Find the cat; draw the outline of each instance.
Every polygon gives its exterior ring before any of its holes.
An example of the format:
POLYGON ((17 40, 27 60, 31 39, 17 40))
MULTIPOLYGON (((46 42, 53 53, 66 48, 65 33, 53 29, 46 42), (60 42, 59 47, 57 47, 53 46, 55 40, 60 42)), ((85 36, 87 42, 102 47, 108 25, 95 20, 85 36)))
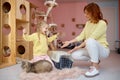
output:
POLYGON ((28 73, 30 72, 37 73, 49 72, 52 71, 53 67, 52 65, 49 61, 45 60, 39 60, 39 61, 32 63, 28 61, 22 61, 22 66, 21 64, 22 69, 28 73))
POLYGON ((4 46, 4 54, 2 54, 6 57, 10 56, 11 51, 9 47, 8 46, 4 46))

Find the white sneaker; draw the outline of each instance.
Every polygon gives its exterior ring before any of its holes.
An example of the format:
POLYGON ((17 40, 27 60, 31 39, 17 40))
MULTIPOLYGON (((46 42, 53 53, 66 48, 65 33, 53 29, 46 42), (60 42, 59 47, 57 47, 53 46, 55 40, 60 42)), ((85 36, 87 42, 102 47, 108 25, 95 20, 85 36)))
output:
POLYGON ((91 69, 85 73, 85 76, 88 77, 93 77, 99 75, 99 70, 98 70, 94 67, 93 66, 89 68, 91 69))

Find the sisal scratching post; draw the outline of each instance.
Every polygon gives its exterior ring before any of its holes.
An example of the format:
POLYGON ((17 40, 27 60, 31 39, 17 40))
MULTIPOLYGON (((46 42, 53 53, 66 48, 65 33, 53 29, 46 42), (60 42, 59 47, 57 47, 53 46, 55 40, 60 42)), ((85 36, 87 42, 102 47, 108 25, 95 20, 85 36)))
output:
POLYGON ((50 12, 53 8, 54 7, 58 5, 55 1, 57 0, 47 0, 46 2, 45 0, 44 6, 45 4, 48 8, 47 12, 46 13, 46 17, 45 15, 44 19, 47 23, 47 18, 50 12))

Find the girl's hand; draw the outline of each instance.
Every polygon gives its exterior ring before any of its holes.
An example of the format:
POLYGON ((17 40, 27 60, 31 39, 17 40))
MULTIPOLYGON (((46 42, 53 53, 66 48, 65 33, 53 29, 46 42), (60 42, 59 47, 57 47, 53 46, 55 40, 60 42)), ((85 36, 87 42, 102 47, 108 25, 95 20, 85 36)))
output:
POLYGON ((65 41, 61 47, 62 48, 63 48, 69 45, 70 43, 71 42, 67 41, 66 42, 65 41))
POLYGON ((57 33, 57 36, 61 35, 59 34, 61 33, 57 33))
POLYGON ((26 34, 27 32, 25 28, 23 30, 23 34, 26 34))
POLYGON ((76 47, 69 51, 67 52, 70 54, 75 51, 79 49, 79 47, 77 45, 76 47))

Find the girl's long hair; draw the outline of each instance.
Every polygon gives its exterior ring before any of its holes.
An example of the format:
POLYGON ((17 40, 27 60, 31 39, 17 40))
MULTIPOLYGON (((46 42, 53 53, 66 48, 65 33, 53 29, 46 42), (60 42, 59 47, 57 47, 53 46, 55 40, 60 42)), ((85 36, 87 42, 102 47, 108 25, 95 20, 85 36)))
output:
POLYGON ((95 3, 90 3, 84 7, 84 13, 86 9, 86 12, 87 10, 89 14, 90 13, 92 18, 94 21, 94 23, 98 23, 100 19, 101 20, 104 20, 107 24, 107 20, 103 19, 103 15, 101 11, 99 6, 95 3))
MULTIPOLYGON (((40 34, 42 33, 41 30, 41 29, 47 25, 49 25, 44 21, 40 21, 39 23, 38 21, 37 28, 38 38, 40 42, 40 34)), ((47 36, 46 35, 46 37, 47 37, 47 36)))

